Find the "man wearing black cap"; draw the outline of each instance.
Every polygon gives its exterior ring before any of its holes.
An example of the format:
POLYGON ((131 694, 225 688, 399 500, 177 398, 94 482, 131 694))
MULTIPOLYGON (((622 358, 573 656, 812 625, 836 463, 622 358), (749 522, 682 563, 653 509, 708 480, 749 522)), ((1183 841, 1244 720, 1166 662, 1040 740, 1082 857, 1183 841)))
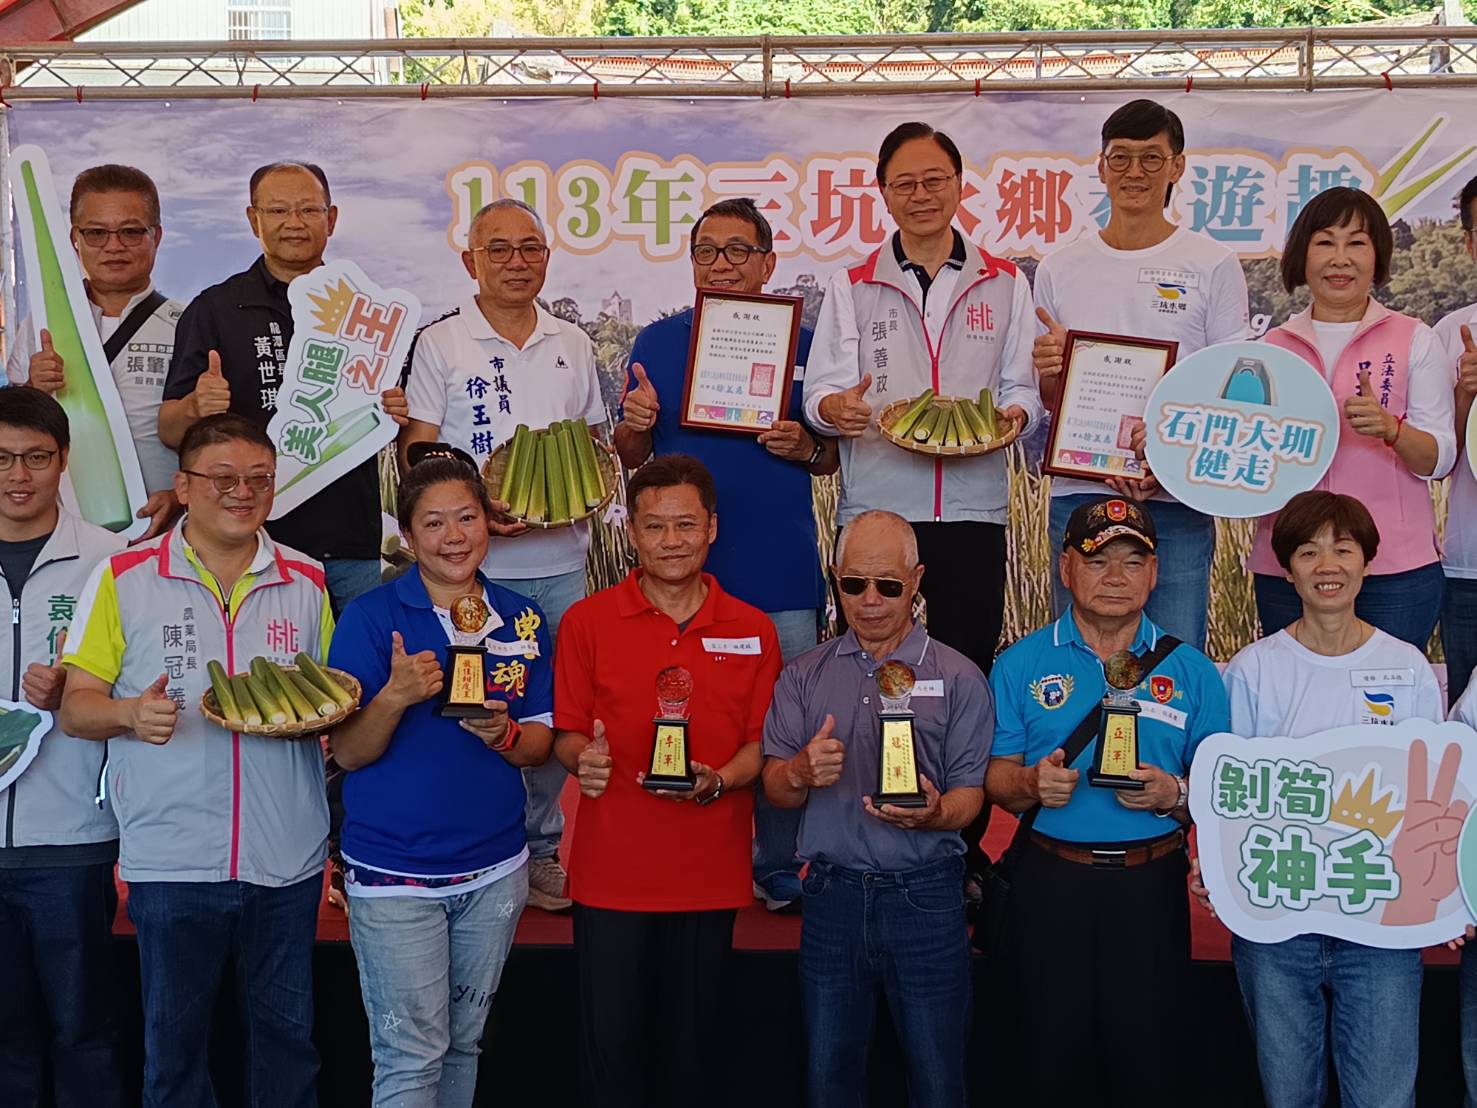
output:
POLYGON ((985 788, 990 801, 1023 816, 1006 864, 1012 881, 1001 939, 1019 1017, 1022 1099, 1029 1104, 1174 1102, 1183 1099, 1183 1002, 1190 954, 1184 828, 1189 822, 1186 775, 1196 747, 1206 735, 1229 729, 1228 701, 1218 671, 1202 653, 1168 636, 1142 613, 1157 576, 1156 530, 1144 506, 1123 498, 1097 498, 1075 508, 1067 524, 1058 572, 1072 602, 1058 620, 1013 645, 999 657, 991 677, 998 719, 985 788))

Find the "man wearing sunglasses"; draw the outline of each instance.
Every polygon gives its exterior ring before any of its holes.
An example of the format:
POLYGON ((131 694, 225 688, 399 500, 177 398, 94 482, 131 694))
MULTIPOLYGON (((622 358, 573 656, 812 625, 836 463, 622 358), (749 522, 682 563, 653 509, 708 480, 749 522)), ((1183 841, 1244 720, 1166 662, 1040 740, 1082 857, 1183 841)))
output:
MULTIPOLYGON (((410 419, 398 437, 402 467, 411 443, 444 441, 467 451, 480 467, 494 450, 511 439, 519 423, 538 430, 561 420, 582 418, 595 430, 609 421, 597 379, 593 344, 578 326, 550 314, 536 301, 546 281, 550 253, 543 222, 534 210, 520 201, 503 198, 484 207, 473 216, 461 262, 477 285, 453 311, 420 330, 411 349, 404 376, 410 419)), ((496 583, 538 602, 554 641, 564 612, 586 594, 585 566, 589 540, 588 522, 552 529, 535 529, 503 519, 489 520, 492 538, 482 569, 496 583)), ((566 875, 557 858, 564 825, 558 798, 567 774, 554 758, 544 765, 523 770, 527 794, 526 831, 530 856, 528 905, 548 911, 566 911, 571 903, 564 890, 566 875)))
POLYGON ((994 726, 991 694, 981 670, 961 653, 938 641, 911 613, 924 574, 914 530, 902 516, 874 509, 851 519, 842 530, 833 568, 849 629, 840 638, 814 648, 782 671, 763 729, 763 786, 771 804, 803 810, 798 851, 807 861, 799 968, 808 1041, 808 1099, 813 1107, 865 1101, 867 1058, 878 997, 886 997, 902 1048, 911 1103, 941 1108, 965 1104, 965 1057, 972 1005, 971 957, 964 910, 962 829, 979 813, 994 726), (883 663, 903 663, 913 674, 909 699, 922 806, 908 808, 878 802, 884 681, 877 681, 883 663))
MULTIPOLYGON (((288 286, 292 280, 321 266, 338 217, 324 170, 311 163, 279 162, 257 168, 250 179, 247 221, 263 252, 251 267, 200 293, 183 314, 157 420, 162 442, 177 448, 188 428, 200 419, 226 410, 246 416, 265 429, 275 414, 277 395, 294 329, 288 286)), ((380 583, 382 520, 377 460, 370 458, 295 509, 267 525, 273 537, 323 562, 335 610, 380 583)), ((383 409, 398 423, 405 423, 404 393, 397 385, 382 393, 383 409)))
MULTIPOLYGON (((1035 293, 1039 330, 1032 353, 1044 396, 1053 403, 1059 391, 1067 329, 1176 341, 1179 360, 1210 344, 1250 338, 1247 287, 1238 257, 1220 242, 1172 222, 1167 213, 1173 189, 1186 170, 1184 130, 1178 115, 1151 100, 1138 99, 1118 108, 1103 124, 1097 170, 1111 205, 1107 226, 1087 233, 1043 259, 1035 276, 1035 293)), ((1214 519, 1175 502, 1151 479, 1110 482, 1120 494, 1149 500, 1163 541, 1157 583, 1146 608, 1154 621, 1195 648, 1203 648, 1214 537, 1214 519)), ((1067 520, 1076 507, 1104 493, 1100 482, 1059 478, 1052 480, 1049 531, 1052 548, 1059 548, 1067 520)), ((1053 581, 1053 611, 1058 617, 1071 599, 1059 581, 1053 581)))
POLYGON ((247 1083, 254 1103, 297 1108, 316 1105, 311 963, 329 824, 319 742, 233 733, 206 720, 200 708, 212 659, 238 674, 257 656, 290 665, 300 650, 319 661, 326 659, 333 623, 322 565, 271 539, 262 527, 272 505, 276 454, 264 431, 247 417, 224 412, 194 423, 184 435, 174 490, 188 512, 179 528, 100 562, 86 580, 61 662, 68 671, 58 719, 67 734, 108 743, 100 791, 118 816, 120 876, 129 884, 128 912, 137 930, 144 1020, 144 1105, 213 1105, 208 1062, 211 1014, 227 964, 235 965, 247 1083))
MULTIPOLYGON (((148 497, 138 516, 151 518, 144 539, 160 534, 177 516, 180 508, 172 493, 177 460, 174 450, 160 443, 157 423, 163 388, 183 307, 153 288, 152 272, 163 233, 158 188, 148 175, 133 167, 108 164, 83 169, 74 182, 70 200, 71 241, 84 273, 84 289, 128 420, 148 497)), ((30 328, 21 327, 11 352, 11 379, 54 394, 64 386, 68 369, 45 328, 33 339, 30 328)))
MULTIPOLYGON (((776 625, 783 659, 788 662, 816 644, 818 618, 826 600, 814 519, 811 476, 834 473, 839 465, 836 439, 811 432, 802 419, 802 391, 812 334, 809 328, 800 328, 795 376, 787 415, 758 437, 684 427, 680 420, 694 312, 690 309, 649 324, 637 337, 631 353, 622 417, 613 434, 623 462, 632 469, 654 454, 684 453, 699 457, 712 473, 719 501, 725 505, 724 523, 711 547, 705 568, 735 596, 765 612, 776 625)), ((772 227, 750 198, 722 200, 705 211, 693 227, 690 253, 695 287, 723 292, 760 294, 776 268, 772 227)), ((799 863, 795 851, 799 812, 775 809, 756 794, 753 889, 771 911, 784 910, 799 899, 799 863)))

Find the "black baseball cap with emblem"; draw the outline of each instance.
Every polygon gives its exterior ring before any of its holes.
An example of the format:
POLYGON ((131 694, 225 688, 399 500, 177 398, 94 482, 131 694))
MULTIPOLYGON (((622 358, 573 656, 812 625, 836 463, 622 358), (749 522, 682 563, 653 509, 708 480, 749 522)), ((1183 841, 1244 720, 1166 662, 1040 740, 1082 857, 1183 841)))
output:
POLYGON ((1156 533, 1154 524, 1148 512, 1138 503, 1121 497, 1103 497, 1086 502, 1075 509, 1070 517, 1065 531, 1062 550, 1074 549, 1085 555, 1089 555, 1116 540, 1124 538, 1135 540, 1152 553, 1156 547, 1156 533))

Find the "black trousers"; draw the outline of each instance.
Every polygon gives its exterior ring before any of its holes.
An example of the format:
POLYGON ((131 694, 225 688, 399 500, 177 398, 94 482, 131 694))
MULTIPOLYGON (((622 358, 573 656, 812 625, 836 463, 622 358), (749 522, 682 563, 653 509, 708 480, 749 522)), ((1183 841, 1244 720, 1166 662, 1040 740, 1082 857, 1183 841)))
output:
MULTIPOLYGON (((927 605, 926 620, 929 636, 963 653, 988 676, 992 666, 1003 623, 1006 545, 1006 528, 1002 525, 971 521, 950 522, 912 522, 922 564, 926 567, 920 591, 927 605)), ((838 633, 844 633, 847 625, 838 603, 838 633)))
POLYGON ((735 911, 633 912, 593 908, 574 904, 574 940, 579 986, 579 1064, 583 1105, 595 1108, 683 1108, 727 1103, 721 1072, 736 1056, 727 1018, 731 1005, 727 985, 735 911))
POLYGON ((1183 850, 1133 868, 1100 868, 1060 859, 1029 841, 1019 853, 1007 906, 1003 943, 1007 992, 1017 1012, 1012 1023, 1020 1038, 1008 1056, 1019 1060, 1012 1103, 1046 1106, 1091 1105, 1098 1107, 1185 1103, 1186 1016, 1190 959, 1187 887, 1188 862, 1183 850))

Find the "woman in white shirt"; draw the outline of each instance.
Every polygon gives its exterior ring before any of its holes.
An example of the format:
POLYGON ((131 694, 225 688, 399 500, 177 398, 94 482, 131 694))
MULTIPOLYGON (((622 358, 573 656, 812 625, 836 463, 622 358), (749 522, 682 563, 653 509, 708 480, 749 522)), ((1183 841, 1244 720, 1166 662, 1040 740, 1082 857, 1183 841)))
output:
MULTIPOLYGON (((1436 677, 1421 651, 1360 619, 1355 605, 1381 537, 1367 508, 1352 496, 1312 490, 1294 497, 1278 516, 1269 543, 1301 605, 1301 615, 1285 627, 1239 651, 1226 668, 1232 732, 1243 737, 1284 736, 1295 738, 1346 724, 1395 724, 1410 718, 1442 720, 1442 697, 1436 677)), ((1325 1102, 1330 1040, 1343 1103, 1381 1108, 1414 1106, 1422 964, 1420 951, 1379 949, 1333 937, 1310 934, 1267 945, 1233 937, 1232 955, 1254 1039, 1268 1108, 1317 1108, 1325 1102)))

